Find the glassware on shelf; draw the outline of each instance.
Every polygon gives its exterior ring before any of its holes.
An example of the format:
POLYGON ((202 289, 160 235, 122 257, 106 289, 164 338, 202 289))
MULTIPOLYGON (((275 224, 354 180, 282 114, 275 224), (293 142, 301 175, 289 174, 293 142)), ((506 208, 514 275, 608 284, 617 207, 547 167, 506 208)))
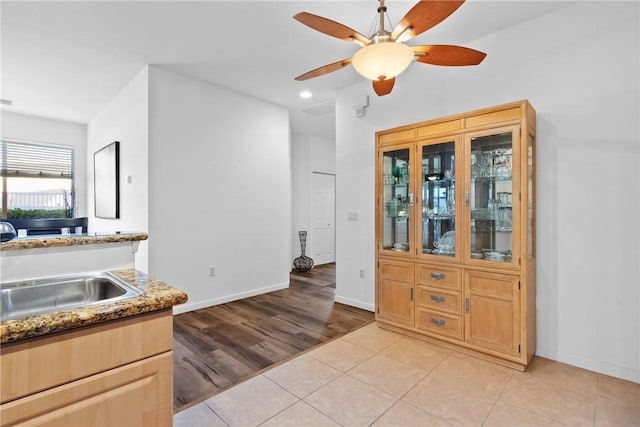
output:
POLYGON ((452 184, 449 188, 447 192, 447 210, 450 215, 454 215, 455 213, 455 186, 452 184))
POLYGON ((496 220, 498 219, 499 205, 499 200, 489 199, 488 202, 488 209, 489 219, 496 220))
POLYGON ((436 249, 432 251, 433 254, 450 255, 455 255, 455 230, 450 230, 445 233, 436 241, 434 241, 434 246, 436 249))
POLYGON ((512 149, 497 149, 493 151, 493 158, 494 172, 496 177, 503 178, 507 178, 511 177, 512 173, 512 149))
POLYGON ((498 192, 497 194, 499 203, 501 207, 504 207, 511 206, 511 197, 512 193, 510 192, 498 192))
POLYGON ((408 217, 408 201, 401 197, 396 197, 391 202, 385 203, 385 210, 386 216, 391 218, 404 217, 408 217))
POLYGON ((499 215, 496 229, 499 231, 512 231, 512 210, 511 206, 501 206, 499 209, 499 215))
POLYGON ((404 252, 408 251, 408 245, 401 243, 394 243, 392 249, 393 250, 399 252, 404 252))

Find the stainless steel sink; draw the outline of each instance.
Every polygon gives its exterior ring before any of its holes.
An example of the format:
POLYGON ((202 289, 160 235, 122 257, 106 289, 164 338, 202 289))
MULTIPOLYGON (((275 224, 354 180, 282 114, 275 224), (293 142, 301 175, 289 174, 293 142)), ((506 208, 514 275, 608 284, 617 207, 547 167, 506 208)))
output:
POLYGON ((41 279, 15 282, 2 284, 0 292, 0 321, 15 319, 74 308, 78 308, 117 301, 141 295, 143 291, 130 285, 117 277, 109 273, 94 273, 88 274, 41 279))

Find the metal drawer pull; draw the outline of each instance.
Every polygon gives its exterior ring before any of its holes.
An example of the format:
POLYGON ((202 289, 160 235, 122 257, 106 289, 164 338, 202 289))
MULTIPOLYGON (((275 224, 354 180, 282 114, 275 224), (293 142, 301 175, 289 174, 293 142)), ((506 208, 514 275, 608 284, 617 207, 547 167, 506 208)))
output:
POLYGON ((441 326, 445 325, 445 321, 441 319, 433 318, 431 318, 431 322, 435 324, 437 326, 441 326))
POLYGON ((437 303, 443 303, 445 300, 445 298, 441 296, 433 295, 431 295, 430 298, 437 303))
POLYGON ((445 279, 445 274, 441 273, 436 273, 432 272, 431 275, 431 277, 437 280, 441 280, 445 279))

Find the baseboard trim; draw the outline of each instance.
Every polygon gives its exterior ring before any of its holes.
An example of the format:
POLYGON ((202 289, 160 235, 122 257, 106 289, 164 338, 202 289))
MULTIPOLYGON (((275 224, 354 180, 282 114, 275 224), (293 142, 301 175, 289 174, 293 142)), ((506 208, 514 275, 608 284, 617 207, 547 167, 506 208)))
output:
POLYGON ((637 383, 640 383, 640 370, 625 367, 603 362, 585 359, 561 352, 556 349, 546 347, 538 345, 536 349, 536 355, 545 358, 564 363, 591 371, 610 376, 637 383))
POLYGON ((234 301, 259 295, 284 289, 289 288, 289 282, 279 284, 266 287, 229 295, 211 299, 178 305, 173 307, 173 314, 175 315, 209 307, 234 301))
POLYGON ((372 312, 375 312, 375 308, 374 305, 357 300, 352 299, 336 295, 335 298, 335 302, 336 302, 351 306, 372 312))

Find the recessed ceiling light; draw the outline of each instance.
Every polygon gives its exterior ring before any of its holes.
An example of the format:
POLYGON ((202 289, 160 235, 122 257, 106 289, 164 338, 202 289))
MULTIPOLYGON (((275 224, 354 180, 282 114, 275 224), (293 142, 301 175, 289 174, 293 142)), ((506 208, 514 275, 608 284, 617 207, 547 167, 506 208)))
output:
POLYGON ((307 90, 300 92, 299 96, 302 98, 308 98, 312 97, 312 93, 309 91, 305 91, 307 90))

